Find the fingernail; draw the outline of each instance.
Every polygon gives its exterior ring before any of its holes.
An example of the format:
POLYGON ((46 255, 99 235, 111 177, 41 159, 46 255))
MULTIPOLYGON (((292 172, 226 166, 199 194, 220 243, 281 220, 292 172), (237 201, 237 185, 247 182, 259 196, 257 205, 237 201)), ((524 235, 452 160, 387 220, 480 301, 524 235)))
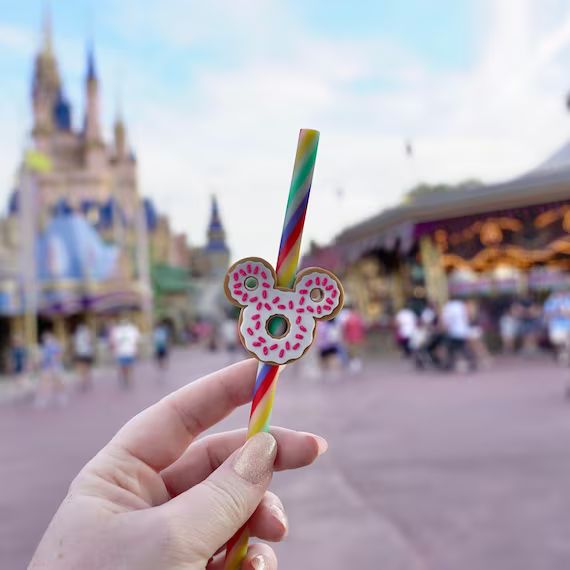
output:
POLYGON ((314 440, 317 444, 317 456, 324 454, 328 449, 328 443, 326 439, 320 436, 310 432, 302 432, 307 436, 314 440))
POLYGON ((270 433, 262 432, 249 439, 239 452, 234 461, 233 468, 239 476, 251 483, 256 484, 260 483, 268 479, 272 472, 277 450, 276 440, 270 433))
POLYGON ((267 566, 265 559, 262 555, 257 555, 252 559, 251 560, 251 566, 252 566, 254 570, 266 570, 267 566))
POLYGON ((281 506, 275 504, 270 507, 270 511, 273 516, 278 522, 282 526, 282 530, 285 536, 288 532, 288 522, 287 517, 281 506))
POLYGON ((320 436, 316 435, 313 435, 317 443, 318 447, 318 454, 319 456, 325 453, 328 449, 328 443, 325 439, 320 436))

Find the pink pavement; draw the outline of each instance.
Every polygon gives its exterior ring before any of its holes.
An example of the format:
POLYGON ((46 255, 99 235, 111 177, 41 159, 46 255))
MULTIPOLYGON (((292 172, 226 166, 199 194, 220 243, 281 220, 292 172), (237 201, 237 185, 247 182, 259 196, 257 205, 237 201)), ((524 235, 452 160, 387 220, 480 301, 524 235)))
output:
MULTIPOLYGON (((330 450, 310 469, 276 475, 272 488, 282 496, 290 518, 291 536, 277 548, 281 569, 344 570, 348 568, 378 570, 557 570, 570 567, 570 543, 566 534, 570 520, 570 404, 562 398, 570 372, 547 360, 499 360, 490 370, 469 374, 440 375, 434 372, 415 374, 406 363, 389 358, 367 361, 362 375, 314 380, 304 378, 299 368, 291 367, 280 378, 273 424, 318 432, 329 438, 330 450)), ((0 568, 8 570, 24 569, 41 534, 75 474, 127 419, 171 390, 225 364, 225 356, 191 351, 175 353, 171 368, 160 381, 151 364, 141 364, 133 391, 120 390, 114 375, 100 371, 93 392, 73 395, 64 409, 35 410, 23 403, 0 406, 0 568)), ((224 422, 224 428, 246 427, 248 414, 245 408, 224 422)))

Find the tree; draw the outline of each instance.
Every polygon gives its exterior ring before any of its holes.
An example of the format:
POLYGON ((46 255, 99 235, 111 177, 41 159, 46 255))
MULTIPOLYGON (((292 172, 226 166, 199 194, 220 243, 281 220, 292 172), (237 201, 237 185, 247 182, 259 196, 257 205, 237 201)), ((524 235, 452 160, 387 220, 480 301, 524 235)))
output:
POLYGON ((430 194, 454 191, 459 191, 471 189, 479 187, 483 185, 482 182, 476 179, 467 179, 467 180, 454 184, 439 183, 435 184, 420 183, 405 193, 403 201, 407 203, 412 202, 421 197, 430 194))

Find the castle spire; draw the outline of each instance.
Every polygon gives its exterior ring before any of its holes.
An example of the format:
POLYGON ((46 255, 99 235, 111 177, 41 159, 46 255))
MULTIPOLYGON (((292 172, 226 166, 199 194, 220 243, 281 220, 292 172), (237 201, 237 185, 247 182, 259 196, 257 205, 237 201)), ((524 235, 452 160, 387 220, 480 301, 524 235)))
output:
POLYGON ((226 248, 225 239, 225 232, 220 217, 217 197, 213 194, 211 198, 210 219, 207 234, 208 243, 207 248, 213 249, 222 248, 226 248))
POLYGON ((45 2, 44 11, 42 27, 42 46, 41 53, 45 56, 51 56, 53 53, 53 44, 52 25, 51 10, 49 2, 45 2))
POLYGON ((229 250, 226 244, 226 235, 220 217, 218 203, 216 196, 212 195, 211 201, 210 218, 207 234, 207 243, 205 247, 205 251, 208 261, 208 273, 212 276, 220 276, 227 270, 229 259, 229 250))
POLYGON ((90 42, 87 49, 87 72, 86 76, 88 81, 97 81, 97 76, 95 59, 93 42, 90 42))
POLYGON ((114 126, 114 133, 115 151, 117 160, 122 161, 127 157, 127 138, 125 122, 124 122, 121 105, 119 101, 117 108, 114 126))
POLYGON ((211 200, 211 213, 210 220, 209 231, 223 230, 219 214, 219 210, 217 198, 215 195, 212 195, 211 200))
POLYGON ((61 86, 59 74, 53 48, 51 13, 46 3, 43 19, 41 37, 41 46, 35 58, 34 71, 32 85, 32 99, 34 114, 34 124, 33 131, 34 137, 50 133, 54 126, 54 108, 59 97, 61 86))
POLYGON ((101 132, 99 116, 99 84, 97 76, 93 43, 91 41, 87 48, 86 71, 86 102, 84 128, 85 142, 89 145, 101 143, 101 132))

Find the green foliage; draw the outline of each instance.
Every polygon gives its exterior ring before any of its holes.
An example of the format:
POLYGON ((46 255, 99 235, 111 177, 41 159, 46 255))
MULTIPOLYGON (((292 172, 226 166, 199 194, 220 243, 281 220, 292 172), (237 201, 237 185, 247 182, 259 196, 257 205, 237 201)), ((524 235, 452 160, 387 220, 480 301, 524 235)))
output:
POLYGON ((468 179, 456 184, 448 184, 444 183, 434 184, 420 183, 408 191, 404 196, 404 202, 409 203, 414 201, 419 198, 427 195, 446 192, 467 190, 479 187, 483 185, 482 182, 476 179, 468 179))

